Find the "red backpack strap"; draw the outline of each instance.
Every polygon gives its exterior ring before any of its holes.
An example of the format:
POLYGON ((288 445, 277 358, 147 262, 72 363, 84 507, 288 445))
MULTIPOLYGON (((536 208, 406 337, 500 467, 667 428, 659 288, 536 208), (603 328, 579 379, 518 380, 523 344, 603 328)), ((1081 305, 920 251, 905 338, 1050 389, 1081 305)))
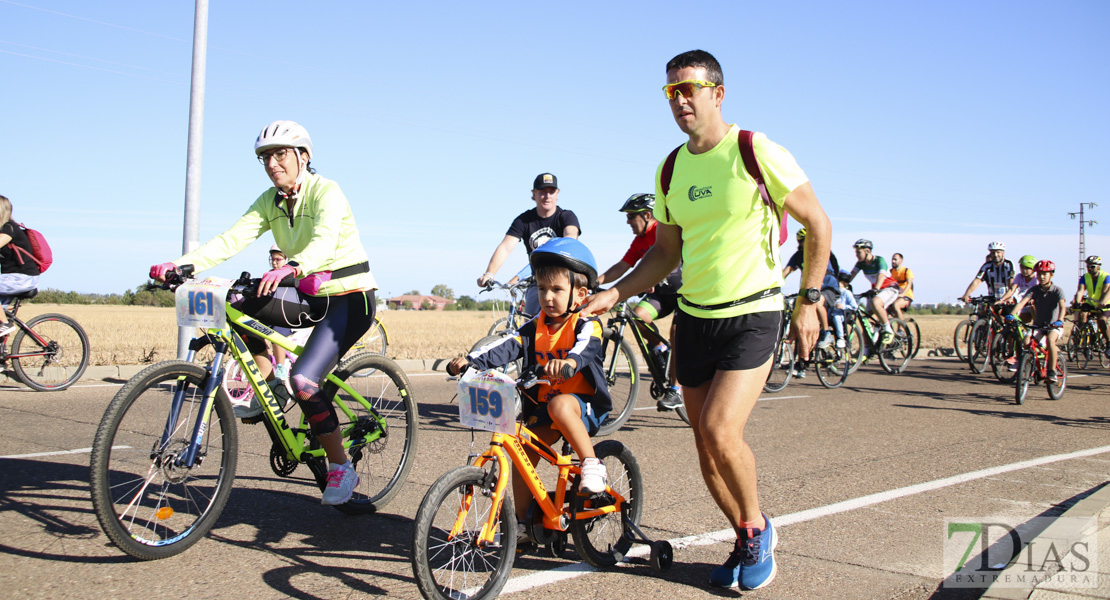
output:
POLYGON ((780 231, 779 246, 783 245, 787 238, 787 232, 786 223, 787 213, 784 207, 780 217, 778 207, 773 201, 767 188, 761 167, 756 157, 754 147, 754 131, 740 130, 738 134, 738 145, 746 170, 755 182, 764 203, 780 221, 780 231))
POLYGON ((669 154, 664 163, 660 175, 660 185, 663 196, 662 200, 664 205, 667 221, 671 220, 669 209, 666 202, 666 197, 669 192, 670 185, 673 174, 676 159, 678 153, 683 145, 679 145, 669 154))

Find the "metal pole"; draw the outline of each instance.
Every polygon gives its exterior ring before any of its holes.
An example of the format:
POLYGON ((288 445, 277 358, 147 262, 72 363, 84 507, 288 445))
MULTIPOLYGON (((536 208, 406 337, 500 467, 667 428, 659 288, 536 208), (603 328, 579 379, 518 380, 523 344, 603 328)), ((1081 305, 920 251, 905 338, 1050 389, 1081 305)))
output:
MULTIPOLYGON (((203 122, 205 84, 208 7, 208 0, 196 0, 195 13, 188 137, 182 253, 187 253, 199 246, 199 219, 202 157, 203 122)), ((179 327, 179 335, 177 353, 179 359, 184 359, 188 350, 188 344, 193 336, 193 327, 179 327)))

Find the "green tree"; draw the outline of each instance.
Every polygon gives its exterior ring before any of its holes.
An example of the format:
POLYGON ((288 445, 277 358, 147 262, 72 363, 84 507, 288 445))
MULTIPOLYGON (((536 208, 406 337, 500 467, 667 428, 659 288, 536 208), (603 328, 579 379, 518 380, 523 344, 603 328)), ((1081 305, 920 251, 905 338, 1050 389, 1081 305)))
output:
POLYGON ((433 295, 442 297, 450 300, 454 300, 455 298, 453 290, 444 284, 438 284, 432 288, 431 293, 433 295))
POLYGON ((417 290, 413 290, 408 292, 407 291, 407 295, 423 295, 417 290))
POLYGON ((455 306, 456 306, 458 310, 474 310, 477 304, 475 300, 467 295, 462 295, 457 301, 455 306))
POLYGON ((424 300, 421 306, 421 310, 435 310, 436 304, 430 300, 424 300))

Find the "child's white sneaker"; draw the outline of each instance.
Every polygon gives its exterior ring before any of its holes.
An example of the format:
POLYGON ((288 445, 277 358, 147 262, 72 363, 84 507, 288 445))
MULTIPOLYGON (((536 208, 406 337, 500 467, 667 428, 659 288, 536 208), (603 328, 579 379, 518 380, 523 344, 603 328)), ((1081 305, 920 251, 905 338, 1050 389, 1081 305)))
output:
POLYGON ((604 492, 607 487, 607 473, 605 465, 601 463, 599 459, 595 458, 587 458, 582 460, 581 465, 581 477, 580 490, 589 493, 597 493, 604 492))

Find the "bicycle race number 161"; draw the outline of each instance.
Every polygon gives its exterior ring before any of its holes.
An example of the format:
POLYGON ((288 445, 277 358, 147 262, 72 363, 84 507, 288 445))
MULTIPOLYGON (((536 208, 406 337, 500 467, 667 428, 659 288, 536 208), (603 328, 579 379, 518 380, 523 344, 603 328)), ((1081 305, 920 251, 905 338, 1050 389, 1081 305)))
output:
POLYGON ((478 371, 470 370, 459 381, 458 390, 460 421, 465 426, 486 431, 515 434, 516 408, 515 380, 503 373, 495 371, 478 371))
POLYGON ((196 327, 204 329, 217 328, 223 328, 226 324, 226 310, 225 299, 232 282, 215 278, 210 278, 199 282, 188 282, 178 287, 175 294, 175 303, 178 325, 184 327, 196 327))

